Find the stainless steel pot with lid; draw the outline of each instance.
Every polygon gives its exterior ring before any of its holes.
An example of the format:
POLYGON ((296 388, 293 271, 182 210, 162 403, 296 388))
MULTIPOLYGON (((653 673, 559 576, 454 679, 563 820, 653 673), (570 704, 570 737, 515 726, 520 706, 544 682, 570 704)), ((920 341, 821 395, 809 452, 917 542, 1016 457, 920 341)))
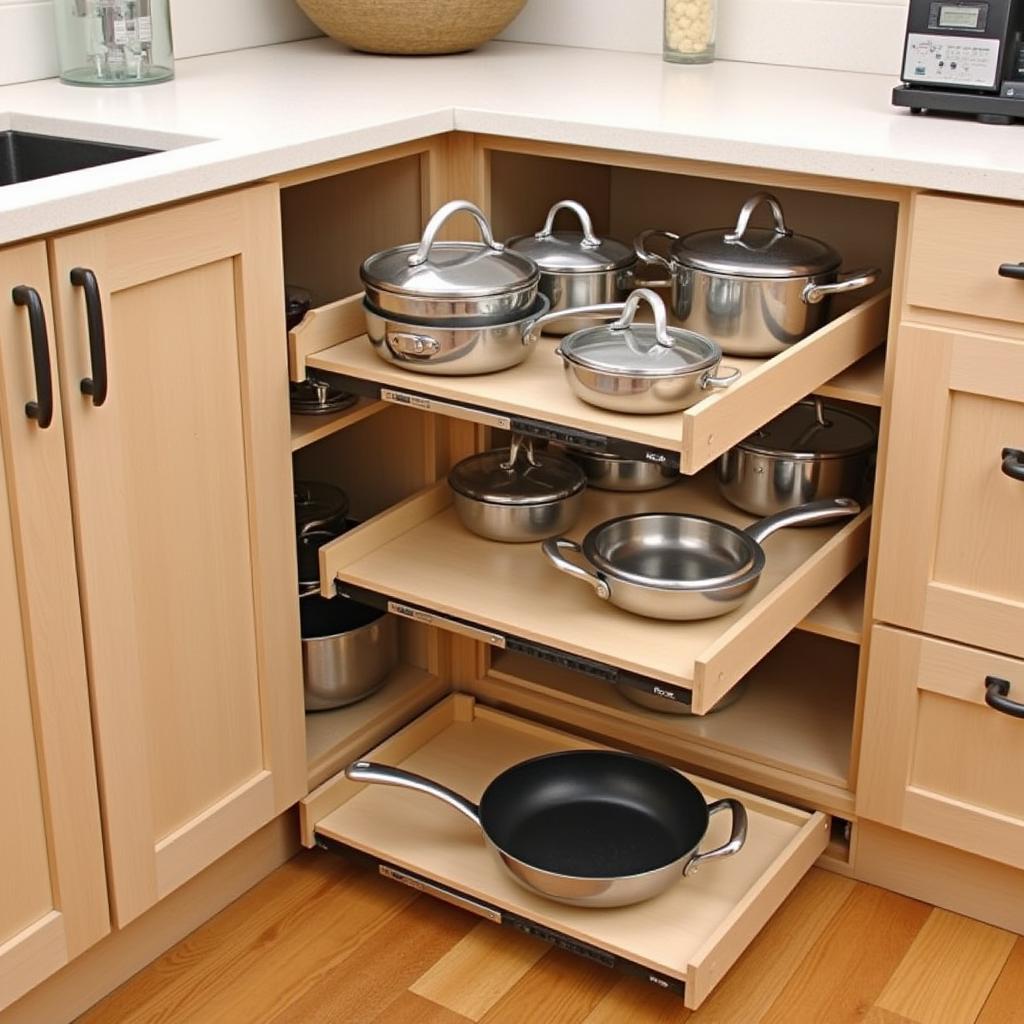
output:
POLYGON ((720 376, 716 375, 722 355, 720 347, 709 338, 690 331, 669 327, 664 303, 656 293, 648 289, 636 289, 621 306, 593 307, 576 311, 585 316, 621 314, 614 323, 587 327, 570 335, 561 342, 556 352, 563 360, 567 381, 576 396, 595 406, 627 413, 654 414, 679 411, 699 402, 708 389, 728 387, 739 377, 741 371, 733 369, 720 376), (639 323, 636 318, 640 302, 648 303, 654 313, 654 324, 639 323))
POLYGON ((456 200, 443 205, 430 219, 420 242, 402 245, 374 254, 363 262, 360 272, 368 303, 376 311, 422 322, 485 318, 496 322, 519 319, 535 306, 540 271, 531 259, 511 251, 495 240, 488 219, 477 206, 465 200, 456 200), (482 241, 437 241, 437 234, 451 217, 460 212, 470 213, 479 226, 482 241))
POLYGON ((453 494, 453 504, 464 526, 478 535, 501 542, 522 543, 544 540, 574 526, 580 512, 586 480, 583 470, 569 459, 552 453, 534 451, 532 440, 514 435, 510 448, 493 450, 471 456, 458 463, 449 474, 448 482, 453 494))
POLYGON ((684 236, 658 228, 640 233, 634 245, 641 261, 669 269, 672 281, 659 282, 672 288, 672 313, 683 326, 715 338, 727 354, 745 356, 771 356, 785 350, 823 325, 828 319, 828 300, 834 295, 862 289, 875 282, 881 272, 873 268, 840 275, 841 255, 829 244, 813 237, 794 233, 786 224, 779 200, 768 192, 758 192, 744 203, 734 227, 700 231, 684 236), (773 219, 771 228, 752 227, 750 221, 760 205, 767 205, 773 219), (649 241, 660 236, 671 242, 668 258, 647 248, 649 241))
MULTIPOLYGON (((597 237, 590 216, 583 205, 573 200, 564 200, 552 205, 542 229, 535 234, 514 237, 506 243, 507 249, 530 259, 540 268, 540 291, 550 299, 552 312, 559 312, 577 307, 622 301, 634 283, 637 256, 633 248, 615 239, 597 237), (580 223, 580 231, 554 231, 556 216, 563 211, 572 212, 580 223)), ((551 326, 551 333, 566 334, 586 325, 586 320, 568 317, 551 326)))
POLYGON ((872 422, 860 414, 815 397, 802 401, 784 412, 722 456, 717 467, 719 487, 724 497, 737 507, 756 515, 768 515, 811 501, 850 494, 859 496, 865 491, 878 432, 872 422))

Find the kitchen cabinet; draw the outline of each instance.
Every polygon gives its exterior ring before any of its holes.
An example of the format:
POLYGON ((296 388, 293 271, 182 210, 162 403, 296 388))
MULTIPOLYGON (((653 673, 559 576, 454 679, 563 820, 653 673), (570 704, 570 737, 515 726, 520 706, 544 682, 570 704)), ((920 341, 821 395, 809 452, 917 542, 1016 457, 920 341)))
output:
POLYGON ((858 812, 873 820, 1024 869, 1024 791, 1019 784, 1021 765, 1024 761, 1024 661, 880 626, 873 631, 865 715, 862 769, 858 797, 858 812), (1006 712, 1015 708, 999 701, 1000 696, 1015 703, 1018 715, 1006 712), (986 702, 987 695, 996 702, 995 708, 986 702))
POLYGON ((1024 464, 1003 450, 1024 448, 1024 346, 1016 341, 968 332, 903 324, 897 347, 885 497, 881 518, 875 617, 880 621, 1014 655, 1024 655, 1024 550, 1016 541, 1024 513, 1024 464))
POLYGON ((0 250, 0 343, 0 652, 0 820, 4 821, 0 856, 0 1008, 9 1004, 104 936, 110 929, 85 656, 83 647, 61 407, 57 400, 48 416, 45 381, 55 364, 46 249, 42 242, 0 250))
POLYGON ((65 409, 78 562, 103 805, 111 901, 115 923, 122 927, 292 804, 306 791, 297 608, 280 595, 294 593, 295 583, 278 190, 266 184, 65 235, 50 241, 62 402, 65 409))

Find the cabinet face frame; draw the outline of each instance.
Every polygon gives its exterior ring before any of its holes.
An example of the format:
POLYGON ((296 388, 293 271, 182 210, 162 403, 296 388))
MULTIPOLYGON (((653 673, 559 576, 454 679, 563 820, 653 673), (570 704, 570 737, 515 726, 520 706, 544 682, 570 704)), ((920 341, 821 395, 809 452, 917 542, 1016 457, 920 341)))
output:
MULTIPOLYGON (((0 527, 9 534, 14 576, 2 581, 0 614, 14 630, 19 619, 24 642, 24 662, 13 651, 4 654, 4 686, 27 685, 23 710, 32 714, 36 762, 22 765, 3 783, 25 790, 38 785, 42 804, 41 828, 47 863, 36 865, 38 874, 49 874, 50 910, 19 932, 0 938, 0 1010, 109 933, 109 915, 87 677, 76 576, 75 554, 61 407, 56 393, 52 423, 44 430, 25 414, 25 403, 37 397, 26 310, 12 303, 13 287, 34 287, 40 298, 48 327, 48 351, 55 392, 58 385, 45 243, 37 242, 0 251, 0 527)), ((22 883, 13 844, 5 850, 0 844, 0 867, 8 885, 22 883)), ((0 707, 0 716, 14 711, 0 707)))
POLYGON ((1024 436, 1001 438, 992 449, 969 454, 955 450, 952 419, 959 401, 982 403, 986 411, 1017 406, 1024 429, 1024 346, 1012 340, 905 323, 901 326, 895 359, 895 387, 890 417, 894 441, 887 455, 886 498, 881 510, 875 618, 880 621, 1014 655, 1024 655, 1024 602, 1009 595, 985 590, 983 586, 938 578, 943 571, 992 575, 1000 556, 991 547, 973 552, 977 562, 968 567, 962 555, 953 556, 958 543, 947 523, 970 521, 970 508, 984 502, 990 516, 1004 521, 1013 517, 1015 504, 1024 513, 1024 485, 1001 473, 1002 446, 1024 445, 1024 436))
POLYGON ((1016 814, 997 798, 1001 793, 1020 794, 1020 787, 1012 772, 1024 756, 1024 721, 1003 715, 985 705, 986 678, 993 675, 1011 681, 1011 698, 1024 699, 1024 662, 878 625, 873 631, 872 654, 867 687, 861 774, 856 807, 860 816, 1019 868, 1024 868, 1024 814, 1016 814), (969 713, 985 717, 985 734, 959 727, 969 713), (1007 761, 1007 771, 998 774, 990 770, 993 757, 1007 761), (978 795, 979 788, 992 789, 989 807, 978 795))
MULTIPOLYGON (((296 801, 306 790, 298 611, 294 595, 295 563, 284 331, 278 187, 261 185, 61 236, 50 243, 64 409, 67 418, 79 564, 104 808, 112 904, 117 923, 123 926, 296 801), (185 566, 200 589, 207 582, 240 609, 230 620, 232 636, 217 638, 208 653, 223 661, 223 643, 236 642, 236 657, 252 663, 251 689, 243 667, 232 670, 232 684, 246 706, 224 723, 239 734, 230 764, 207 743, 190 769, 194 793, 173 798, 178 765, 154 760, 151 711, 176 695, 145 693, 140 660, 143 639, 150 664, 164 644, 160 630, 174 628, 143 605, 131 569, 140 549, 129 541, 131 522, 120 495, 137 499, 147 477, 154 491, 163 485, 160 465, 146 466, 137 448, 129 455, 133 425, 158 440, 159 421, 128 422, 146 408, 117 375, 132 357, 132 385, 145 389, 167 383, 151 380, 143 366, 161 365, 154 348, 130 351, 145 319, 131 333, 119 326, 118 317, 159 316, 172 323, 182 305, 210 310, 206 342, 211 364, 195 366, 195 380, 176 392, 186 404, 195 386, 196 431, 226 428, 222 450, 214 444, 171 468, 185 481, 202 471, 208 481, 234 475, 240 482, 238 531, 245 540, 224 534, 224 565, 243 566, 240 580, 225 579, 219 563, 185 566), (111 387, 108 402, 96 409, 78 385, 92 368, 82 288, 72 286, 69 272, 80 265, 96 272, 106 318, 111 387), (210 368, 220 365, 239 386, 238 394, 210 368)), ((186 530, 197 530, 193 516, 173 540, 188 555, 186 530)), ((181 323, 198 332, 205 328, 182 309, 181 323)), ((189 644, 188 635, 171 642, 189 644)))

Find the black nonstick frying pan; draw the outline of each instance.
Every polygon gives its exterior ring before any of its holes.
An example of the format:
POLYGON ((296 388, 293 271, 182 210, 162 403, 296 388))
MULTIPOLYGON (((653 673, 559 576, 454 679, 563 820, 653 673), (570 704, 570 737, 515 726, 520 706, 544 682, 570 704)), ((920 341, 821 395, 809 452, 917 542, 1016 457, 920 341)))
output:
POLYGON ((701 862, 738 853, 745 841, 747 822, 744 806, 732 798, 707 804, 699 789, 679 772, 656 762, 625 753, 599 750, 576 750, 550 754, 516 764, 498 775, 486 788, 479 805, 429 779, 401 769, 362 761, 351 764, 345 774, 352 781, 389 785, 418 791, 440 799, 465 815, 480 828, 489 847, 516 881, 538 894, 563 903, 589 907, 622 907, 653 898, 695 870, 701 862), (729 809, 732 815, 732 832, 728 843, 705 853, 696 852, 707 831, 711 815, 729 809))

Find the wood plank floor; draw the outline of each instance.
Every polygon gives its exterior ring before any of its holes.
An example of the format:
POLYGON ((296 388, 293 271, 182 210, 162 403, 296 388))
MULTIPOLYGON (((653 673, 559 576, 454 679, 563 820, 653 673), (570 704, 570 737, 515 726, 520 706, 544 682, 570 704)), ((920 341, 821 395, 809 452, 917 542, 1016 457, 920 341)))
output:
POLYGON ((1024 1020, 1024 938, 819 869, 810 873, 699 1012, 687 1012, 679 998, 480 919, 379 877, 373 870, 325 853, 305 851, 80 1018, 84 1024, 474 1024, 903 1024, 1021 1024, 1024 1020))

